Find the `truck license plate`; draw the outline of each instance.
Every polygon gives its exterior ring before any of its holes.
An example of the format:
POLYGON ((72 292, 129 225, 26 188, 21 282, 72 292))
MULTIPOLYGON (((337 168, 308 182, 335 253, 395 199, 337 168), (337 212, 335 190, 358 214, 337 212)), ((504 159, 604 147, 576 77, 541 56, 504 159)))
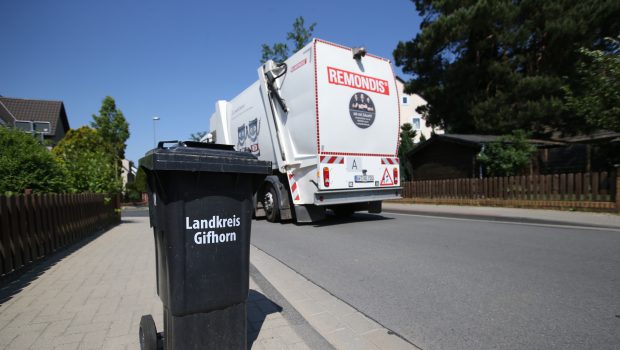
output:
POLYGON ((357 183, 363 183, 370 182, 374 182, 374 175, 355 175, 354 177, 354 181, 357 183))

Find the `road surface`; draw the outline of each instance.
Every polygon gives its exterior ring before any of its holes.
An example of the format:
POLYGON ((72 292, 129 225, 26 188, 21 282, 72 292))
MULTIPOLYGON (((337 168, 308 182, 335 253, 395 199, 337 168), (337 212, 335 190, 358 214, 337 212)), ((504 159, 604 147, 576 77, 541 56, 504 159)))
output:
POLYGON ((336 296, 423 349, 620 349, 620 286, 620 230, 553 225, 499 222, 384 213, 380 215, 358 214, 347 220, 331 218, 318 225, 273 224, 263 221, 253 221, 252 244, 283 262, 336 296))

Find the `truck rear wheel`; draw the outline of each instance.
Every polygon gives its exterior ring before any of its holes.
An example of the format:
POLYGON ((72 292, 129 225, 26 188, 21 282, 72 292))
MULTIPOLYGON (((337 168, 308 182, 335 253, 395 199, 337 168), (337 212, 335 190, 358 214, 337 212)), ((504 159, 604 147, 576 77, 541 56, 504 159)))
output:
POLYGON ((270 184, 266 189, 263 198, 263 205, 265 212, 267 221, 272 222, 277 222, 279 219, 279 199, 276 190, 270 184))

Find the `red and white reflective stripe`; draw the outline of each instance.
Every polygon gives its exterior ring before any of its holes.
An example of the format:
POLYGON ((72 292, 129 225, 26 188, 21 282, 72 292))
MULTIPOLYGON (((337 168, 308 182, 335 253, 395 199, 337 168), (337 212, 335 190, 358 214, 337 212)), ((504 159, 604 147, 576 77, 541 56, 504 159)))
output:
POLYGON ((300 199, 298 186, 295 180, 295 178, 293 174, 292 173, 288 173, 289 183, 291 191, 291 194, 294 201, 299 201, 300 199))
POLYGON ((335 164, 344 164, 344 157, 338 156, 320 156, 320 163, 335 164))
POLYGON ((399 164, 399 159, 397 158, 381 158, 381 164, 389 164, 394 165, 399 164))

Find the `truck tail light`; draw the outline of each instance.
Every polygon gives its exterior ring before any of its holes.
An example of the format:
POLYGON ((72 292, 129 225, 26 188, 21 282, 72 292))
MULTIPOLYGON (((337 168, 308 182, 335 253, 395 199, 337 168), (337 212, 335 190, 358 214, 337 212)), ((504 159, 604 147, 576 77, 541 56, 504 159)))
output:
POLYGON ((399 175, 398 173, 398 169, 396 166, 394 169, 393 167, 393 171, 394 183, 396 185, 398 185, 399 178, 398 175, 399 175))
POLYGON ((324 187, 329 187, 330 185, 330 176, 329 169, 328 167, 324 167, 323 170, 323 181, 324 187))

